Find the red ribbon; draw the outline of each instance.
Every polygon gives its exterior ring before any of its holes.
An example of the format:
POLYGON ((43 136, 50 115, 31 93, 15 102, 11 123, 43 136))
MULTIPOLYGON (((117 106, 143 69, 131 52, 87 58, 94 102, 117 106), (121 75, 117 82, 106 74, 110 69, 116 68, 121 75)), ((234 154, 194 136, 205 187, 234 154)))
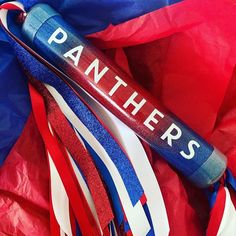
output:
POLYGON ((222 219, 224 213, 226 198, 226 193, 223 186, 220 186, 217 196, 215 204, 211 211, 210 215, 210 219, 209 224, 207 230, 207 236, 216 236, 218 232, 222 219))
POLYGON ((54 236, 60 236, 60 227, 56 219, 53 209, 51 197, 50 198, 50 227, 51 235, 54 236))
POLYGON ((70 219, 71 227, 72 235, 75 236, 76 236, 76 221, 74 213, 72 208, 70 204, 69 209, 70 219))

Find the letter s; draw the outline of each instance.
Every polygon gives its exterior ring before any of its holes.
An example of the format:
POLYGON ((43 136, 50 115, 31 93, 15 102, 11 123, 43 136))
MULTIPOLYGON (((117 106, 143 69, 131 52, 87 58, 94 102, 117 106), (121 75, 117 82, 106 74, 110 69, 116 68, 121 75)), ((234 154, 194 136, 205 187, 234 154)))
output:
POLYGON ((180 153, 184 158, 189 160, 193 158, 195 156, 195 152, 194 147, 195 145, 197 149, 198 148, 200 147, 200 144, 194 140, 191 140, 188 144, 188 146, 189 154, 187 154, 183 151, 180 152, 180 153))

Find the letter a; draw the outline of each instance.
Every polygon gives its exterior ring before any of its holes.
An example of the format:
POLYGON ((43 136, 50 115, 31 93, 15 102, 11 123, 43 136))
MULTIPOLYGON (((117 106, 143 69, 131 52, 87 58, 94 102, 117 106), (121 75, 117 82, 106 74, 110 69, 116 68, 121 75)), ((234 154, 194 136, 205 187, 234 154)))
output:
POLYGON ((81 46, 78 46, 65 53, 63 56, 67 58, 67 57, 71 58, 74 62, 74 65, 77 66, 78 66, 79 61, 84 47, 80 45, 81 46), (72 54, 76 53, 76 55, 75 56, 72 54))

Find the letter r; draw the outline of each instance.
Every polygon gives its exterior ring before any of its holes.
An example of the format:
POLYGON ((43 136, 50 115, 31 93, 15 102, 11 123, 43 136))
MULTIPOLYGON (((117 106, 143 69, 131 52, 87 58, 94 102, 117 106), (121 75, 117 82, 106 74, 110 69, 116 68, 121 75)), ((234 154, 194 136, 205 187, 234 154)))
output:
POLYGON ((167 142, 169 146, 172 146, 172 140, 177 140, 181 137, 182 133, 181 129, 176 125, 173 122, 171 125, 165 132, 161 137, 162 141, 163 140, 167 139, 167 142), (174 130, 174 135, 173 133, 174 130))

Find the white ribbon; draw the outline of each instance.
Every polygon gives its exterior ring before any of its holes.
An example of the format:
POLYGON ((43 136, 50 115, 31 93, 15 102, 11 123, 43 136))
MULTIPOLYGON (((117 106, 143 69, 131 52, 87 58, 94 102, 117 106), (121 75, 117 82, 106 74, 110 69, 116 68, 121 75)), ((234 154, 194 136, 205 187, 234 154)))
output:
POLYGON ((232 236, 236 235, 236 211, 231 199, 230 194, 227 188, 225 187, 224 189, 226 193, 225 207, 223 215, 220 226, 218 231, 217 236, 232 236))

